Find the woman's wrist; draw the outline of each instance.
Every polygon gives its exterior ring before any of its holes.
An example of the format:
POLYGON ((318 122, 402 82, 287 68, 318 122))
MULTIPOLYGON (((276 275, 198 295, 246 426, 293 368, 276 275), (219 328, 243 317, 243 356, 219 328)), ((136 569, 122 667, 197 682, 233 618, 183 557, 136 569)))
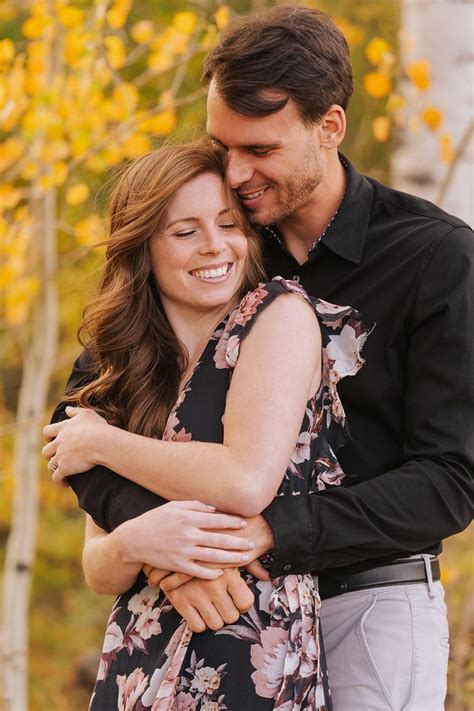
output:
POLYGON ((109 424, 104 424, 95 427, 93 431, 92 442, 91 444, 93 453, 93 458, 96 465, 104 466, 114 469, 111 465, 111 452, 113 451, 114 441, 114 437, 116 442, 118 428, 109 424))

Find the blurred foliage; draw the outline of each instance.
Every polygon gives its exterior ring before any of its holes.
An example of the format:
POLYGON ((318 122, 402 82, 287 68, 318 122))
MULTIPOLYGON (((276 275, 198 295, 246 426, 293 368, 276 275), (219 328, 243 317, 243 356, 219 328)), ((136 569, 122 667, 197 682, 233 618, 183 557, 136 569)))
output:
MULTIPOLYGON (((1 278, 0 329, 1 378, 0 393, 0 541, 4 544, 8 532, 13 475, 14 420, 21 375, 21 358, 28 329, 29 306, 39 291, 29 257, 32 240, 30 198, 49 190, 57 192, 59 270, 57 275, 60 304, 60 352, 50 391, 51 409, 60 396, 72 363, 79 350, 75 336, 84 305, 95 287, 102 251, 89 249, 103 234, 103 209, 108 185, 118 165, 158 144, 173 132, 181 139, 192 137, 205 121, 205 99, 199 92, 200 61, 232 16, 273 4, 266 1, 194 2, 138 0, 0 1, 0 104, 0 165, 3 175, 0 191, 3 214, 0 220, 0 274, 1 278)), ((111 598, 100 598, 86 589, 79 566, 84 519, 72 494, 53 487, 44 467, 41 484, 41 509, 31 615, 31 708, 61 711, 86 707, 89 693, 84 667, 100 646, 111 598)), ((423 104, 423 93, 429 84, 429 67, 421 57, 403 69, 398 60, 399 3, 392 0, 319 0, 305 3, 331 12, 351 46, 356 88, 350 109, 343 151, 361 170, 389 183, 389 162, 393 127, 407 121, 441 133, 443 110, 423 104), (395 91, 401 74, 410 80, 413 89, 410 107, 395 91)), ((443 561, 452 632, 449 706, 450 711, 468 711, 474 683, 468 644, 473 638, 472 591, 472 536, 467 532, 447 542, 443 561)), ((442 159, 450 161, 450 136, 442 135, 442 159)))

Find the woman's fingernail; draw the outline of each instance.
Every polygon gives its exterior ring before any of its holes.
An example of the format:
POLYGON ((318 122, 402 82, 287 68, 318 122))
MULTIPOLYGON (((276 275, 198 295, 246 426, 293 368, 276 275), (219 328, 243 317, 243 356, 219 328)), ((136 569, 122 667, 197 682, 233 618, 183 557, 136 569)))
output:
POLYGON ((247 525, 247 521, 243 520, 242 520, 240 524, 241 528, 245 528, 247 525))
POLYGON ((214 511, 216 510, 216 507, 212 505, 206 504, 206 507, 211 510, 214 511))
POLYGON ((247 555, 243 554, 241 557, 241 561, 244 562, 248 562, 249 558, 247 555))
POLYGON ((248 548, 251 549, 255 548, 255 543, 251 541, 249 541, 248 544, 248 548))

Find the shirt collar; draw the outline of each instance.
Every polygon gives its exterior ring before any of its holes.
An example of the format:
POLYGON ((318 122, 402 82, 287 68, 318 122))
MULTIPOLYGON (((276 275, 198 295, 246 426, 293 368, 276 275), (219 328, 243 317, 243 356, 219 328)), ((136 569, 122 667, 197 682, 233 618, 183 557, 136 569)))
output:
MULTIPOLYGON (((308 257, 310 262, 317 252, 319 244, 324 244, 326 248, 343 258, 355 264, 359 264, 362 258, 368 226, 372 210, 373 196, 373 187, 365 177, 356 171, 350 162, 341 154, 340 159, 344 166, 347 176, 346 190, 341 204, 333 221, 321 239, 309 253, 308 257)), ((275 227, 262 229, 264 236, 277 240, 283 250, 284 246, 275 227)))

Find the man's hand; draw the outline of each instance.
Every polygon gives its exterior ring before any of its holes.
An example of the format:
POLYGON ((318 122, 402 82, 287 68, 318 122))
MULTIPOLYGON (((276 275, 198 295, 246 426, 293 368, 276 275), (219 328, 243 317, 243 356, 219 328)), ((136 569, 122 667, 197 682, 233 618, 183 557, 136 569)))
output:
POLYGON ((203 632, 208 628, 214 630, 220 629, 226 624, 231 624, 237 621, 241 613, 249 609, 255 600, 253 594, 249 589, 236 568, 226 569, 222 575, 214 580, 202 580, 195 578, 175 588, 167 590, 167 577, 161 581, 160 586, 177 612, 184 618, 193 632, 203 632))

